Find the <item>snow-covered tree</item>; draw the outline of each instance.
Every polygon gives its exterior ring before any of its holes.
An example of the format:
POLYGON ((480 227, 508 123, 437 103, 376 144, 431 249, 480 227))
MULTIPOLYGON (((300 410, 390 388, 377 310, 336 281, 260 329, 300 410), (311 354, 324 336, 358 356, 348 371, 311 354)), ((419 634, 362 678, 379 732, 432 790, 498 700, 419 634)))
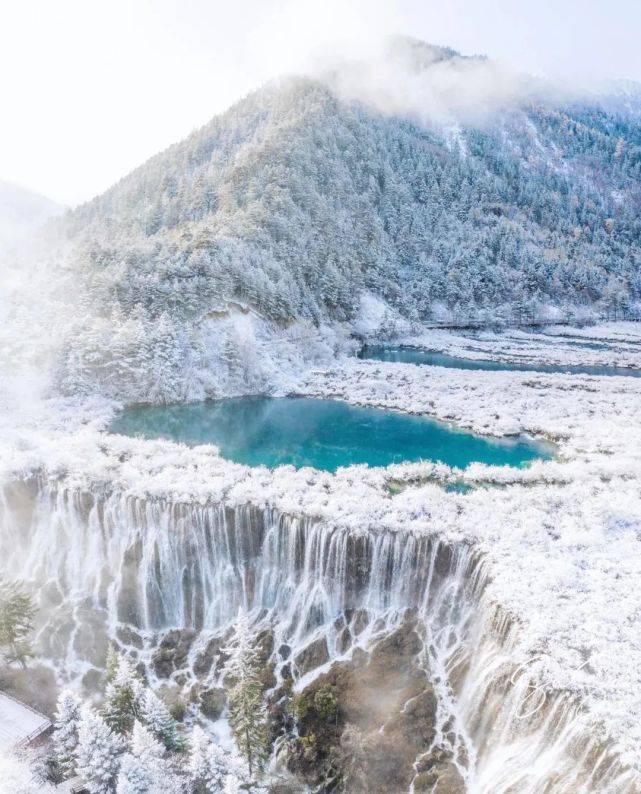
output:
POLYGON ((78 697, 72 692, 68 690, 63 690, 58 697, 54 727, 53 740, 55 751, 55 758, 57 765, 64 777, 72 777, 76 767, 76 759, 75 754, 78 744, 78 733, 81 720, 81 703, 78 697))
POLYGON ((127 733, 131 731, 135 720, 140 718, 145 692, 144 686, 129 659, 121 654, 113 680, 107 685, 103 710, 103 716, 107 724, 118 733, 127 733))
POLYGON ((120 766, 121 755, 124 749, 124 743, 121 737, 113 732, 102 717, 88 708, 84 708, 78 732, 78 745, 76 751, 76 768, 79 775, 86 781, 88 790, 94 794, 108 794, 113 791, 120 766))
POLYGON ((155 781, 155 777, 147 763, 131 754, 127 753, 122 758, 116 789, 117 794, 148 794, 153 791, 152 787, 155 781))
POLYGON ((151 689, 146 689, 140 707, 140 719, 154 736, 161 741, 167 750, 181 751, 185 749, 185 743, 183 737, 179 734, 177 723, 171 715, 167 707, 162 701, 151 689))
POLYGON ((238 613, 234 626, 234 633, 229 646, 223 650, 229 657, 225 667, 225 678, 231 685, 228 692, 229 706, 229 722, 240 753, 247 762, 251 777, 256 767, 261 767, 267 754, 268 736, 266 713, 263 698, 263 687, 258 675, 260 662, 257 648, 252 638, 248 615, 242 608, 238 613))
POLYGON ((483 317, 487 309, 496 317, 535 317, 548 305, 567 315, 576 306, 620 312, 641 299, 641 251, 637 195, 639 115, 624 117, 600 107, 552 107, 547 103, 497 109, 483 126, 462 123, 453 139, 451 129, 419 124, 343 101, 325 81, 291 79, 247 97, 234 108, 131 173, 103 195, 69 213, 63 225, 72 246, 70 269, 84 299, 61 368, 70 390, 100 389, 111 396, 162 401, 184 397, 194 377, 220 385, 228 368, 231 385, 244 377, 248 363, 230 334, 230 349, 221 356, 200 356, 204 316, 231 301, 244 302, 266 317, 277 321, 353 321, 365 291, 384 301, 405 320, 425 320, 445 313, 457 322, 483 317), (237 168, 239 151, 251 158, 251 168, 237 168), (272 146, 261 146, 267 130, 272 146))
POLYGON ((0 753, 0 791, 9 794, 36 794, 54 794, 58 789, 34 775, 34 771, 28 758, 18 757, 12 752, 6 754, 0 753))
POLYGON ((168 764, 165 759, 165 748, 140 722, 136 721, 133 727, 130 747, 130 751, 123 756, 121 763, 117 787, 118 794, 151 794, 158 791, 169 791, 175 787, 172 774, 168 764))
POLYGON ((33 622, 36 610, 30 595, 25 592, 21 583, 15 582, 0 583, 0 648, 4 648, 5 659, 9 662, 17 662, 25 669, 27 659, 34 655, 28 636, 33 629, 33 622))
POLYGON ((133 728, 131 742, 131 751, 134 756, 149 761, 156 761, 165 757, 165 748, 163 744, 156 739, 147 727, 136 721, 133 728))
POLYGON ((190 738, 190 750, 188 767, 192 781, 198 792, 221 792, 227 779, 232 778, 241 782, 247 782, 246 768, 242 761, 236 754, 227 752, 219 745, 211 740, 200 726, 196 725, 192 730, 190 738))

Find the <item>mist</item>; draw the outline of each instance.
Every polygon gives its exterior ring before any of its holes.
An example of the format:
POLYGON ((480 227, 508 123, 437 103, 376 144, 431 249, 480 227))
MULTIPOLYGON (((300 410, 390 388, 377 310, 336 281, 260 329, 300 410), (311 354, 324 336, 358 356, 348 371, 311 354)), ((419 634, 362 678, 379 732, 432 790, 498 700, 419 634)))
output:
MULTIPOLYGON (((379 106, 392 109, 404 99, 424 98, 430 108, 447 116, 452 108, 442 95, 457 91, 459 106, 482 95, 490 104, 518 91, 513 73, 530 73, 585 83, 616 77, 641 79, 641 66, 635 34, 641 24, 641 9, 627 0, 607 4, 528 2, 509 7, 498 1, 462 0, 446 4, 413 0, 328 2, 281 0, 242 0, 232 6, 220 2, 161 0, 149 5, 122 1, 88 4, 75 0, 63 0, 54 6, 41 0, 28 0, 20 4, 5 4, 0 32, 0 66, 6 78, 3 88, 3 125, 0 131, 0 177, 26 186, 64 204, 77 204, 101 192, 146 159, 181 138, 244 95, 280 74, 311 72, 320 61, 368 59, 377 42, 389 34, 409 35, 468 54, 484 54, 508 67, 496 74, 492 65, 479 68, 461 65, 465 84, 451 74, 440 75, 437 86, 394 85, 393 72, 375 69, 372 76, 381 84, 365 98, 379 106)), ((347 96, 363 94, 357 74, 340 86, 347 96)))

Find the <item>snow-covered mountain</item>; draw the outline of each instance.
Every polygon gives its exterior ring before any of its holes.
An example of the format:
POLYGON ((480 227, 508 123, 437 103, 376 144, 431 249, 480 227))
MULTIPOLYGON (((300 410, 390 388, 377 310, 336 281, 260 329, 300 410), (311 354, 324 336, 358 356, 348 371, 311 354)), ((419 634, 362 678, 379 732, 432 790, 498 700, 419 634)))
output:
POLYGON ((29 233, 34 231, 46 221, 62 213, 64 208, 44 196, 11 183, 0 180, 0 244, 12 242, 29 233))
MULTIPOLYGON (((288 78, 264 87, 165 152, 160 153, 98 197, 71 213, 64 225, 94 309, 78 340, 95 339, 95 321, 102 328, 90 361, 110 359, 109 341, 117 335, 121 362, 131 347, 132 370, 143 370, 139 341, 163 336, 177 375, 167 393, 182 397, 193 387, 185 383, 185 362, 190 360, 206 393, 216 388, 201 373, 210 368, 201 324, 234 301, 281 328, 297 323, 358 325, 363 301, 390 308, 385 316, 420 322, 443 316, 457 320, 593 314, 625 309, 641 298, 641 124, 633 88, 586 100, 527 78, 507 74, 485 58, 468 58, 412 40, 396 39, 376 65, 348 64, 317 78, 288 78)), ((76 384, 105 378, 86 369, 69 375, 76 384)), ((111 390, 120 394, 139 391, 120 384, 111 390)))

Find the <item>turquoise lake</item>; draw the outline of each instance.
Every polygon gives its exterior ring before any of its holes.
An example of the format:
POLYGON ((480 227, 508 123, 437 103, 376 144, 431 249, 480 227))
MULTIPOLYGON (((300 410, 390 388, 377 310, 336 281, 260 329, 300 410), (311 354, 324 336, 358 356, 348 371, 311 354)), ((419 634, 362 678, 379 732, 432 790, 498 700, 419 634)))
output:
POLYGON ((165 438, 193 445, 211 443, 219 446, 223 458, 250 466, 292 464, 297 467, 309 466, 334 472, 338 467, 364 463, 374 466, 386 466, 392 463, 426 460, 442 462, 452 466, 463 467, 475 461, 496 465, 522 466, 535 459, 551 457, 551 447, 525 438, 495 439, 455 429, 431 419, 382 409, 354 406, 340 401, 299 397, 282 397, 250 396, 212 401, 164 406, 143 405, 126 408, 110 426, 111 432, 147 438, 165 438))
POLYGON ((641 377, 641 370, 630 368, 611 366, 562 365, 544 365, 520 363, 516 364, 498 361, 462 358, 424 349, 407 347, 390 347, 374 345, 365 345, 357 355, 362 359, 377 360, 386 362, 420 364, 437 366, 456 369, 494 371, 526 371, 547 373, 581 374, 603 376, 626 376, 641 377))

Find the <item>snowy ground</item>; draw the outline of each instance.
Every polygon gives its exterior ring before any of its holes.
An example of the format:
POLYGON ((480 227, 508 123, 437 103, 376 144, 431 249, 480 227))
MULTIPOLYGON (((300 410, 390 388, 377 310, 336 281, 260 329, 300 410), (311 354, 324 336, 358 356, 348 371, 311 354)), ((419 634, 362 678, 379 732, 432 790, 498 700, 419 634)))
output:
MULTIPOLYGON (((227 500, 231 503, 271 504, 286 512, 311 514, 345 526, 435 532, 453 539, 471 539, 486 552, 493 568, 493 597, 522 623, 522 658, 543 653, 549 684, 582 693, 589 713, 616 742, 627 759, 640 768, 641 718, 641 438, 641 378, 630 378, 457 370, 347 359, 328 369, 307 372, 296 384, 295 392, 426 414, 487 434, 529 433, 557 443, 557 459, 537 462, 522 471, 475 464, 460 472, 431 463, 399 465, 381 470, 356 465, 333 474, 311 470, 249 468, 221 460, 213 446, 189 447, 164 441, 146 441, 110 436, 100 432, 115 406, 100 402, 83 406, 50 406, 46 428, 36 415, 25 415, 18 429, 0 434, 11 447, 0 456, 6 475, 44 466, 52 476, 65 475, 72 486, 89 487, 104 484, 139 495, 163 495, 178 500, 227 500), (440 484, 452 479, 476 486, 468 494, 446 493, 440 484)), ((537 360, 576 363, 604 351, 559 344, 568 329, 560 329, 559 335, 513 332, 501 338, 486 333, 468 343, 482 346, 488 355, 522 346, 536 350, 537 360)), ((633 348, 636 323, 572 332, 606 342, 629 362, 640 362, 640 352, 633 348)), ((431 345, 442 342, 444 334, 434 333, 431 345)))
POLYGON ((565 326, 550 326, 541 330, 508 330, 501 333, 483 332, 428 331, 424 333, 416 333, 402 337, 400 343, 404 345, 420 347, 458 357, 482 360, 491 359, 512 363, 539 364, 630 367, 641 370, 641 323, 631 322, 619 322, 581 328, 565 326))

